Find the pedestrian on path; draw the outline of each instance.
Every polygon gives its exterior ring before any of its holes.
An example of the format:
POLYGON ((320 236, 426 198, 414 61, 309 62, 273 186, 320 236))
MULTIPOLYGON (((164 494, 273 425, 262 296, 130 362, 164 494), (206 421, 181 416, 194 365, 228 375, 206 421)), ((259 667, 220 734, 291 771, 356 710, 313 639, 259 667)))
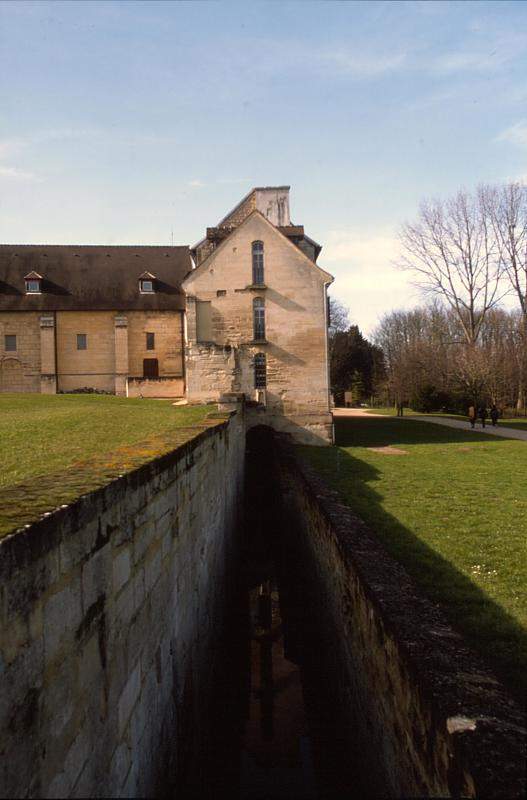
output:
POLYGON ((478 414, 481 420, 482 427, 485 428, 486 424, 487 412, 486 406, 485 405, 481 405, 478 414))
POLYGON ((468 417, 471 425, 471 429, 475 427, 476 419, 476 407, 473 405, 471 405, 468 410, 468 417))
POLYGON ((499 417, 499 411, 496 405, 494 403, 491 407, 490 412, 490 416, 492 423, 493 428, 497 425, 497 421, 499 417))

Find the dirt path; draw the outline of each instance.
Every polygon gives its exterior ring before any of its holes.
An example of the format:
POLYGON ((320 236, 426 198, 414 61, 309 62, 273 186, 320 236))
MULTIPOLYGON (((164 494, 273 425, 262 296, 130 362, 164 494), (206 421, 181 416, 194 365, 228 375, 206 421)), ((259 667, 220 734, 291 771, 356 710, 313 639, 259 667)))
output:
MULTIPOLYGON (((500 428, 499 426, 493 427, 489 424, 483 429, 480 423, 477 423, 475 429, 471 429, 469 421, 464 421, 430 416, 408 415, 401 418, 405 420, 416 421, 437 424, 466 431, 474 430, 474 432, 487 434, 500 437, 527 441, 527 431, 510 428, 500 428)), ((385 415, 376 414, 367 412, 362 409, 339 409, 333 411, 334 417, 384 417, 385 415)))

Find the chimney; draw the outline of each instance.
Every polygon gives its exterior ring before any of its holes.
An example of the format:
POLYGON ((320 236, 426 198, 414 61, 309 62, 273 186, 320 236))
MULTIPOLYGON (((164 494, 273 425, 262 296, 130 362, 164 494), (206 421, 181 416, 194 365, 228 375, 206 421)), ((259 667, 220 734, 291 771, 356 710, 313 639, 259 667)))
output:
POLYGON ((256 189, 256 209, 262 213, 274 226, 286 226, 290 225, 289 194, 290 186, 281 186, 279 187, 264 187, 256 189))

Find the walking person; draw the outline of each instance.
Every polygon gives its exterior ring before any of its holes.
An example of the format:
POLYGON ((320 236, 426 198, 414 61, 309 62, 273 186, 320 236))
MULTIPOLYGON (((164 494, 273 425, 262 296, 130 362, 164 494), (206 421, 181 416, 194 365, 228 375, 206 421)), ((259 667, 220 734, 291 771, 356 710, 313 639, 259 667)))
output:
POLYGON ((481 420, 482 428, 485 428, 486 424, 487 415, 487 411, 486 407, 483 403, 479 409, 479 410, 478 414, 481 420))
POLYGON ((471 405, 468 410, 468 416, 471 427, 471 428, 475 428, 476 418, 476 409, 475 405, 471 405))
POLYGON ((498 424, 497 423, 499 416, 499 411, 495 403, 491 407, 490 412, 490 416, 493 428, 494 427, 498 424))

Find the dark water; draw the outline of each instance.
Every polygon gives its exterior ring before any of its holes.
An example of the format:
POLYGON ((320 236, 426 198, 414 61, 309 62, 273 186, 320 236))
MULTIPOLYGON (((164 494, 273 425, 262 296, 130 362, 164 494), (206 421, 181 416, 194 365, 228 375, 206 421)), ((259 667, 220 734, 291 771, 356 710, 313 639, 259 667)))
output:
POLYGON ((361 793, 349 790, 354 783, 347 754, 339 752, 338 715, 321 656, 329 648, 322 631, 311 630, 309 609, 302 572, 287 528, 288 518, 277 482, 276 455, 265 430, 256 432, 248 437, 245 523, 242 535, 242 554, 237 595, 232 605, 222 647, 222 669, 215 688, 216 706, 212 714, 211 768, 206 795, 213 797, 222 795, 243 800, 306 800, 361 797, 361 793))

